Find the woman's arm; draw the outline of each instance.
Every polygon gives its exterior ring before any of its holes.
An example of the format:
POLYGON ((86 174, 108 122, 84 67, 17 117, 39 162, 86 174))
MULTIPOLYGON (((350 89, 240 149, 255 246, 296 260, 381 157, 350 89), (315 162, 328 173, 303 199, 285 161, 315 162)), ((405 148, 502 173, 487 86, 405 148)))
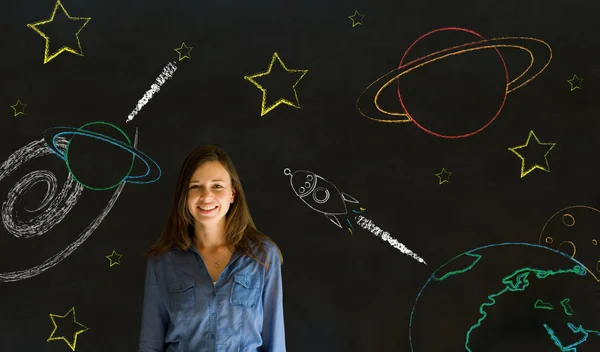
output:
POLYGON ((262 336, 263 344, 259 351, 263 352, 286 352, 285 340, 284 319, 283 309, 282 288, 281 265, 280 259, 278 253, 271 252, 271 258, 269 258, 269 268, 266 274, 263 295, 263 312, 264 316, 262 336))
POLYGON ((139 352, 164 352, 165 348, 165 333, 168 321, 168 315, 164 303, 160 297, 160 293, 158 285, 154 258, 150 258, 147 263, 144 294, 141 328, 139 347, 139 352))

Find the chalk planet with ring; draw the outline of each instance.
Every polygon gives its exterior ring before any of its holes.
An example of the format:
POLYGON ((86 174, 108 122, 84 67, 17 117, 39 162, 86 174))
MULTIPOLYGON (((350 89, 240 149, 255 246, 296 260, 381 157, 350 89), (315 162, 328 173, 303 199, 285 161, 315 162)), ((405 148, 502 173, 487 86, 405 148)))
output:
POLYGON ((381 76, 367 87, 359 96, 356 103, 357 110, 365 117, 378 122, 395 123, 412 122, 427 133, 444 138, 461 138, 470 136, 480 132, 492 123, 501 112, 508 94, 522 87, 531 81, 544 71, 552 59, 552 49, 547 43, 539 39, 528 37, 502 37, 486 39, 472 30, 454 27, 446 27, 429 32, 418 38, 405 52, 400 62, 399 67, 381 76), (404 75, 423 66, 448 57, 482 49, 494 49, 498 54, 504 66, 506 81, 506 88, 503 100, 495 115, 481 127, 473 131, 462 134, 456 134, 452 135, 439 133, 425 127, 414 118, 410 114, 403 102, 399 85, 397 91, 398 99, 404 111, 386 111, 380 107, 378 101, 380 92, 404 75), (482 39, 451 47, 429 54, 406 63, 404 61, 408 53, 414 45, 431 34, 443 31, 460 31, 470 33, 482 39), (516 48, 527 52, 531 60, 527 68, 515 78, 509 81, 508 72, 505 62, 497 48, 516 48), (547 60, 533 60, 541 55, 541 51, 546 51, 548 55, 547 60), (372 114, 363 112, 373 104, 376 109, 372 114), (530 49, 536 46, 540 48, 536 54, 530 49))
POLYGON ((130 139, 121 129, 114 125, 109 123, 99 121, 86 124, 79 128, 67 127, 56 127, 48 129, 44 133, 44 139, 49 148, 58 156, 65 161, 69 170, 72 174, 68 159, 69 144, 64 153, 56 146, 55 139, 61 136, 79 135, 90 138, 94 138, 114 145, 130 153, 134 156, 128 173, 118 182, 110 187, 102 188, 95 188, 83 183, 74 175, 73 176, 77 181, 85 187, 94 190, 106 190, 116 187, 124 182, 136 184, 142 184, 151 183, 159 179, 162 173, 158 164, 144 153, 132 145, 130 139), (122 141, 103 134, 86 129, 89 125, 107 125, 120 132, 126 139, 128 143, 122 141), (146 172, 142 175, 133 176, 129 175, 136 157, 146 165, 146 172))

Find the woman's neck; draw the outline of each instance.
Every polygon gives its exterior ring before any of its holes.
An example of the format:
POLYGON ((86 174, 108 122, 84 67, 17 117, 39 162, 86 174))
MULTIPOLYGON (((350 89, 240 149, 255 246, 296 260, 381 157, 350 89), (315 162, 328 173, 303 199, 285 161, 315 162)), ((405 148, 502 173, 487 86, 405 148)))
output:
POLYGON ((199 249, 215 250, 227 245, 225 229, 225 222, 220 222, 215 224, 194 224, 194 234, 196 246, 199 249))

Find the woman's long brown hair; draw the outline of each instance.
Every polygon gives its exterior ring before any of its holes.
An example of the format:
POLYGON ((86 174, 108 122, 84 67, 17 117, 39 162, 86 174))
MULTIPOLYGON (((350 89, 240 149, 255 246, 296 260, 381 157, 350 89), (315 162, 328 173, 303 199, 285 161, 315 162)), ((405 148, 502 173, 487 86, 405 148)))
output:
POLYGON ((267 236, 258 231, 251 216, 239 176, 229 156, 220 148, 214 145, 205 145, 197 148, 187 156, 181 168, 175 189, 173 202, 165 228, 160 238, 146 253, 147 257, 160 255, 172 248, 180 250, 189 250, 193 244, 193 218, 187 207, 187 198, 189 182, 196 169, 204 162, 216 161, 220 162, 230 175, 232 187, 235 191, 234 201, 227 212, 225 229, 226 235, 226 243, 244 255, 248 256, 268 268, 266 252, 263 242, 268 241, 276 246, 282 263, 283 261, 282 255, 277 245, 267 236), (264 260, 259 259, 254 250, 256 247, 264 260))

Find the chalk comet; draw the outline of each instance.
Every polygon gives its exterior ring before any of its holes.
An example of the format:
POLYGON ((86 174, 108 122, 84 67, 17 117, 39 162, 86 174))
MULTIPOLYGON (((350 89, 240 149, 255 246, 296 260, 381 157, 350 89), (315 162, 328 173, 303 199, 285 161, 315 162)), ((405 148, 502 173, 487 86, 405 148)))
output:
POLYGON ((399 250, 403 253, 424 264, 427 265, 424 259, 420 258, 418 255, 394 238, 386 231, 384 231, 377 226, 370 220, 360 215, 356 219, 358 225, 367 230, 376 236, 381 237, 381 239, 388 242, 393 247, 399 250))
POLYGON ((175 62, 169 62, 163 69, 160 75, 156 78, 155 83, 152 84, 151 87, 138 102, 136 107, 129 115, 126 122, 131 121, 137 114, 148 102, 152 98, 154 94, 158 92, 163 84, 169 79, 171 78, 173 74, 177 69, 175 62))

